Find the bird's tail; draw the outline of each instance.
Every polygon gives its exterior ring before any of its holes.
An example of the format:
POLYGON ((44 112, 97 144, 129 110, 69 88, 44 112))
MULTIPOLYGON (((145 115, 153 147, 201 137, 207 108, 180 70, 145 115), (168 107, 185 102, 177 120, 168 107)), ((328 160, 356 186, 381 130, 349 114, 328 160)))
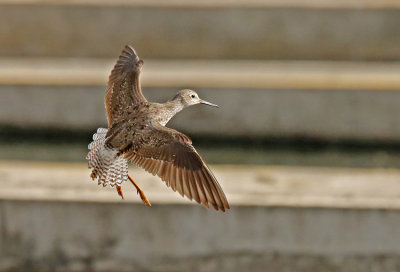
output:
POLYGON ((120 185, 124 182, 128 180, 128 161, 122 156, 117 156, 118 150, 110 148, 105 145, 107 129, 103 128, 98 128, 97 132, 93 136, 93 140, 88 146, 89 151, 86 157, 88 161, 88 165, 90 169, 93 169, 90 177, 94 180, 97 179, 99 185, 101 184, 105 187, 108 183, 112 186, 116 185, 120 185))

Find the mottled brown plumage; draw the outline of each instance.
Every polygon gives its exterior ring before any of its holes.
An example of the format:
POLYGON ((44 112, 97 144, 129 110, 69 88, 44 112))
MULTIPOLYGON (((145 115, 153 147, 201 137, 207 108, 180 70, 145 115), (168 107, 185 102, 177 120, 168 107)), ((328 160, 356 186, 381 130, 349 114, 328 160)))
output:
MULTIPOLYGON (((208 208, 210 203, 215 209, 224 211, 230 207, 222 190, 215 177, 192 145, 192 142, 189 137, 173 129, 165 127, 168 122, 176 113, 189 106, 199 104, 215 105, 200 99, 194 91, 186 89, 179 91, 173 99, 163 104, 148 102, 142 93, 140 82, 140 72, 143 64, 132 47, 126 45, 110 75, 105 101, 109 127, 106 135, 102 137, 100 145, 104 145, 103 153, 89 152, 93 158, 106 157, 116 151, 115 160, 123 158, 131 161, 154 175, 158 175, 169 187, 192 200, 202 204, 208 208)), ((100 178, 96 173, 96 167, 91 175, 95 178, 100 178)), ((114 160, 106 165, 108 168, 112 168, 114 160)), ((103 185, 108 183, 106 174, 103 185)))

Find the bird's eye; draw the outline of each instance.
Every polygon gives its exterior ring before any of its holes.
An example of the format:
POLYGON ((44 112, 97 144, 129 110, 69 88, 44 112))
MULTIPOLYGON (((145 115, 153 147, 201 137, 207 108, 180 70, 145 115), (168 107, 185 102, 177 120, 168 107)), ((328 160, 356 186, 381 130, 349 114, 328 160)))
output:
POLYGON ((195 98, 195 95, 193 94, 192 93, 191 98, 195 98))

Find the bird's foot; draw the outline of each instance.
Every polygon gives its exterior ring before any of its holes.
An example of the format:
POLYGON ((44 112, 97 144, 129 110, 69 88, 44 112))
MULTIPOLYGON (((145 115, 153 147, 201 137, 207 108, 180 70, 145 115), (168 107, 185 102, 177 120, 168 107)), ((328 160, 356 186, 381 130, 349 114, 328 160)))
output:
POLYGON ((129 174, 128 177, 131 182, 135 187, 137 190, 137 192, 140 196, 144 204, 148 206, 151 206, 151 204, 147 199, 144 193, 141 189, 132 178, 129 174))
POLYGON ((120 195, 123 200, 124 198, 123 193, 121 187, 122 186, 116 185, 116 189, 119 196, 120 195))

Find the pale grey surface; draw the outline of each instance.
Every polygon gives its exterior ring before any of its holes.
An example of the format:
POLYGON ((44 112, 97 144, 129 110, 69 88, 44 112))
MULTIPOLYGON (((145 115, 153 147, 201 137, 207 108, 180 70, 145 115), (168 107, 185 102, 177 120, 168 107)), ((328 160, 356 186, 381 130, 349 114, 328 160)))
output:
POLYGON ((85 271, 92 269, 99 271, 263 271, 271 272, 282 271, 318 272, 341 271, 349 272, 398 271, 400 254, 399 170, 278 167, 231 167, 227 166, 211 167, 221 182, 233 207, 226 213, 220 213, 195 205, 168 189, 157 179, 136 169, 130 171, 154 205, 148 208, 141 203, 132 186, 124 185, 123 189, 127 199, 122 202, 114 190, 104 189, 89 180, 89 171, 84 164, 7 162, 0 162, 0 271, 14 268, 18 271, 30 271, 34 269, 48 271, 85 271))
POLYGON ((400 13, 399 9, 333 9, 329 10, 308 8, 234 8, 227 7, 213 8, 143 8, 106 5, 92 6, 73 5, 65 6, 44 5, 2 5, 0 9, 0 35, 2 42, 0 46, 0 56, 40 56, 113 57, 125 43, 131 43, 141 52, 143 57, 162 58, 202 58, 213 59, 218 58, 241 59, 309 59, 342 60, 400 60, 400 38, 398 31, 400 13))
MULTIPOLYGON (((240 205, 305 207, 363 209, 400 209, 400 170, 392 169, 364 169, 308 167, 217 165, 212 165, 211 168, 227 195, 229 202, 234 206, 240 205)), ((122 202, 113 187, 102 188, 89 178, 90 171, 85 163, 34 162, 0 161, 0 199, 6 200, 55 201, 122 202)), ((141 169, 134 168, 129 171, 134 178, 145 192, 150 202, 157 204, 173 203, 184 204, 192 203, 178 194, 170 191, 160 180, 141 169)), ((122 188, 125 194, 125 202, 142 203, 131 184, 124 184, 122 188)))
MULTIPOLYGON (((141 79, 142 86, 160 88, 189 86, 197 88, 217 88, 272 89, 341 90, 400 90, 400 80, 398 76, 400 72, 400 62, 365 62, 343 61, 314 61, 282 60, 278 61, 264 60, 184 60, 146 59, 142 70, 141 79)), ((107 84, 108 76, 118 56, 117 52, 113 58, 78 58, 0 57, 0 85, 69 86, 103 86, 107 84)), ((142 56, 141 52, 137 53, 142 56)))
MULTIPOLYGON (((286 137, 307 137, 332 140, 366 140, 397 141, 400 136, 400 109, 398 105, 400 92, 392 91, 364 91, 290 90, 225 89, 215 89, 197 88, 199 96, 222 107, 217 109, 201 105, 186 109, 175 117, 170 126, 182 131, 200 135, 224 136, 286 137)), ((0 90, 0 124, 27 128, 56 128, 84 130, 93 130, 98 127, 107 125, 103 101, 105 88, 97 87, 27 86, 15 86, 1 85, 0 90)), ((146 88, 145 95, 151 100, 162 102, 173 97, 178 88, 146 88)))

